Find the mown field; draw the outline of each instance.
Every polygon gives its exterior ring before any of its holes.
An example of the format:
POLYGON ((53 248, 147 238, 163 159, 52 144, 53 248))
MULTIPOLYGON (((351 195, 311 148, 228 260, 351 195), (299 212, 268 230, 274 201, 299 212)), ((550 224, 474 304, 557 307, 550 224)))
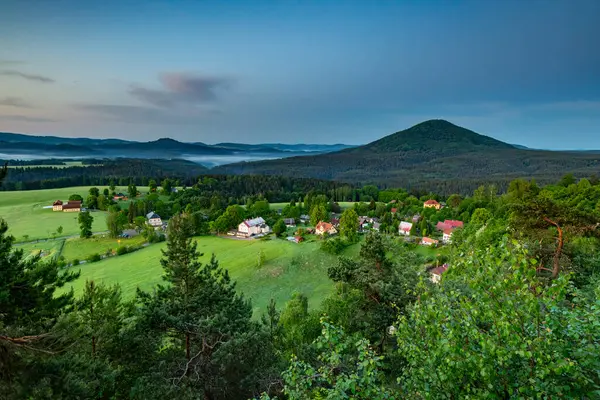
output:
MULTIPOLYGON (((67 200, 70 195, 79 193, 85 200, 91 187, 71 187, 67 188, 26 191, 20 191, 0 192, 0 217, 6 220, 9 226, 9 233, 13 235, 17 241, 23 241, 50 238, 59 226, 63 227, 62 236, 78 235, 79 230, 77 213, 55 212, 50 209, 44 209, 45 206, 51 206, 56 199, 67 200)), ((106 231, 105 212, 94 212, 93 232, 106 231)), ((125 187, 118 187, 116 191, 126 191, 125 187)), ((149 189, 141 187, 139 190, 143 192, 149 189)), ((105 188, 99 187, 101 191, 105 188)))
POLYGON ((25 257, 35 256, 40 255, 44 258, 52 257, 56 256, 60 249, 63 245, 65 239, 58 239, 56 240, 50 240, 34 243, 29 243, 18 246, 17 245, 17 249, 21 249, 25 257))
MULTIPOLYGON (((281 239, 248 241, 208 236, 197 238, 199 252, 203 253, 201 260, 206 263, 214 252, 222 267, 228 269, 231 277, 237 281, 239 291, 252 300, 255 315, 262 314, 271 297, 275 299, 280 307, 288 300, 294 291, 302 292, 309 297, 311 306, 316 307, 334 288, 334 283, 327 278, 327 267, 337 261, 337 257, 323 252, 319 249, 320 243, 316 240, 299 244, 291 243, 281 239), (258 266, 262 252, 264 261, 263 266, 258 266)), ((86 280, 120 285, 126 298, 134 296, 136 289, 149 290, 161 281, 162 271, 159 260, 162 256, 161 251, 166 244, 160 243, 130 254, 111 258, 95 263, 79 265, 81 276, 73 285, 75 292, 80 294, 86 280)), ((345 250, 345 255, 353 256, 359 252, 359 245, 354 245, 345 250)))
POLYGON ((83 260, 94 254, 103 254, 110 250, 116 251, 117 248, 121 246, 138 246, 145 242, 145 240, 141 235, 131 238, 117 238, 119 239, 110 238, 105 235, 101 236, 95 236, 89 239, 72 238, 66 240, 62 253, 62 255, 68 263, 74 260, 74 259, 83 260))

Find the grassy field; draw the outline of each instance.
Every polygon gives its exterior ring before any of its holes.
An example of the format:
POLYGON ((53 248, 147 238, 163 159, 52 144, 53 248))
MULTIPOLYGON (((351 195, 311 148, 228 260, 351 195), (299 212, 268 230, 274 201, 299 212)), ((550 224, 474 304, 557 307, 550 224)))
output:
POLYGON ((64 241, 59 239, 57 240, 51 240, 35 243, 29 243, 15 247, 22 250, 25 257, 30 256, 38 255, 43 252, 42 258, 50 257, 55 256, 60 249, 64 241))
POLYGON ((104 236, 94 236, 93 238, 87 239, 74 238, 66 240, 62 253, 67 261, 71 261, 75 259, 84 260, 88 257, 94 254, 103 254, 110 250, 116 250, 118 247, 128 245, 140 245, 146 241, 142 236, 138 236, 131 238, 123 238, 115 239, 104 236))
MULTIPOLYGON (((6 220, 9 225, 9 233, 16 237, 16 241, 26 241, 24 235, 28 236, 27 241, 52 237, 52 233, 60 226, 64 227, 62 237, 79 234, 78 217, 78 213, 55 212, 50 209, 44 209, 43 206, 50 206, 56 199, 67 200, 71 194, 78 194, 86 198, 90 187, 71 187, 67 188, 41 190, 0 192, 0 217, 6 220)), ((93 231, 106 231, 105 218, 105 212, 94 212, 93 231)), ((118 187, 116 191, 126 191, 126 187, 118 187)), ((143 192, 149 189, 142 187, 138 189, 143 192)), ((101 191, 105 188, 99 187, 101 191)))
MULTIPOLYGON (((311 241, 299 244, 291 243, 281 239, 264 241, 256 240, 247 241, 208 236, 197 238, 199 252, 203 254, 202 261, 208 261, 213 251, 222 267, 228 269, 232 278, 237 281, 239 290, 252 300, 255 315, 261 315, 272 296, 281 308, 294 291, 304 292, 309 298, 311 307, 317 307, 323 298, 332 292, 334 286, 327 276, 327 267, 337 261, 337 257, 325 253, 320 250, 318 241, 311 241), (261 252, 264 256, 264 264, 259 267, 258 262, 261 252)), ((133 296, 137 287, 147 291, 161 281, 162 271, 159 261, 161 257, 161 250, 166 245, 162 243, 123 256, 113 257, 96 263, 81 265, 81 278, 73 284, 76 293, 80 293, 86 280, 102 281, 107 284, 120 284, 125 296, 129 298, 133 296)), ((350 256, 358 254, 359 246, 355 245, 346 250, 345 254, 350 256)))

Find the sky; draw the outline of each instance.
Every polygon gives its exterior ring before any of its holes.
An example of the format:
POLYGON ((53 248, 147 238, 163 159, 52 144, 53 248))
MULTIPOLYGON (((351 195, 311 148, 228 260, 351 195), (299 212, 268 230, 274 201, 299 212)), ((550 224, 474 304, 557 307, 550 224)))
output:
POLYGON ((334 143, 363 144, 431 118, 440 118, 507 142, 543 149, 600 149, 600 0, 581 0, 365 1, 343 0, 171 1, 3 0, 0 6, 0 131, 73 137, 116 138, 145 141, 168 136, 182 141, 266 143, 334 143))

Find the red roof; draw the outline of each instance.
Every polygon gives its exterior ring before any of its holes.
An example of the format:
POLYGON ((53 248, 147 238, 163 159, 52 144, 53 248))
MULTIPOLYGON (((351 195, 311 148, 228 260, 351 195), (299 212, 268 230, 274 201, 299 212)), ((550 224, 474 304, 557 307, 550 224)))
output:
POLYGON ((54 206, 61 205, 64 203, 60 200, 58 200, 54 202, 53 205, 54 206))
POLYGON ((327 222, 323 222, 323 221, 318 223, 315 229, 317 230, 328 231, 332 229, 333 227, 333 225, 327 222))
POLYGON ((77 209, 81 208, 81 201, 68 201, 67 203, 63 205, 63 210, 66 209, 77 209))
POLYGON ((443 264, 443 265, 432 269, 431 271, 430 269, 430 273, 436 275, 440 275, 446 271, 447 271, 448 267, 449 267, 448 264, 443 264))
POLYGON ((446 229, 442 232, 447 235, 452 235, 453 231, 452 229, 446 229))
POLYGON ((439 202, 435 201, 437 200, 432 199, 425 201, 424 205, 439 205, 439 202))
POLYGON ((397 208, 392 208, 391 211, 391 213, 396 213, 397 212, 397 208))
POLYGON ((428 243, 434 244, 439 242, 440 241, 427 237, 423 237, 421 242, 428 243))
POLYGON ((444 223, 452 228, 461 228, 465 225, 464 224, 462 221, 454 220, 445 220, 444 223))

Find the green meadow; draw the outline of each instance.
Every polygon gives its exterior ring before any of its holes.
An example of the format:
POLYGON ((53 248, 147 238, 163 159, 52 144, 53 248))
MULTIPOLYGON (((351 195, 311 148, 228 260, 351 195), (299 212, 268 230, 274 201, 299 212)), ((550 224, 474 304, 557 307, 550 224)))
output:
MULTIPOLYGON (((60 225, 64 228, 61 236, 70 236, 79 234, 78 213, 56 212, 44 207, 49 206, 56 200, 67 200, 70 195, 79 193, 85 200, 91 186, 55 189, 20 191, 0 192, 0 217, 7 221, 9 225, 9 233, 13 235, 17 241, 27 241, 50 238, 60 225)), ((94 220, 92 230, 98 232, 106 230, 105 218, 106 212, 93 212, 94 220)), ((126 191, 127 187, 117 187, 116 191, 126 191)), ((142 193, 149 188, 138 188, 142 193)), ((101 191, 105 188, 99 187, 101 191)))
MULTIPOLYGON (((334 290, 334 283, 327 277, 327 268, 337 262, 337 257, 323 252, 319 248, 320 244, 318 239, 298 244, 281 239, 264 240, 239 240, 210 236, 196 238, 202 262, 209 262, 212 252, 216 255, 221 267, 227 269, 232 277, 237 283, 238 290, 252 300, 255 315, 260 315, 265 309, 271 297, 281 306, 288 300, 294 291, 302 292, 309 297, 311 307, 317 307, 323 299, 334 290)), ((133 297, 137 288, 150 291, 156 284, 161 282, 162 268, 160 264, 161 252, 166 244, 160 243, 126 255, 108 258, 99 262, 79 265, 81 276, 72 286, 77 294, 81 293, 86 280, 120 285, 126 298, 133 297)), ((359 250, 359 245, 353 245, 345 251, 344 255, 355 256, 359 250)))
POLYGON ((62 256, 69 262, 75 259, 84 260, 88 257, 94 254, 105 254, 108 250, 116 251, 119 246, 137 246, 141 245, 146 241, 143 237, 139 235, 132 238, 110 238, 105 235, 96 235, 89 239, 71 238, 66 240, 62 253, 62 256))

